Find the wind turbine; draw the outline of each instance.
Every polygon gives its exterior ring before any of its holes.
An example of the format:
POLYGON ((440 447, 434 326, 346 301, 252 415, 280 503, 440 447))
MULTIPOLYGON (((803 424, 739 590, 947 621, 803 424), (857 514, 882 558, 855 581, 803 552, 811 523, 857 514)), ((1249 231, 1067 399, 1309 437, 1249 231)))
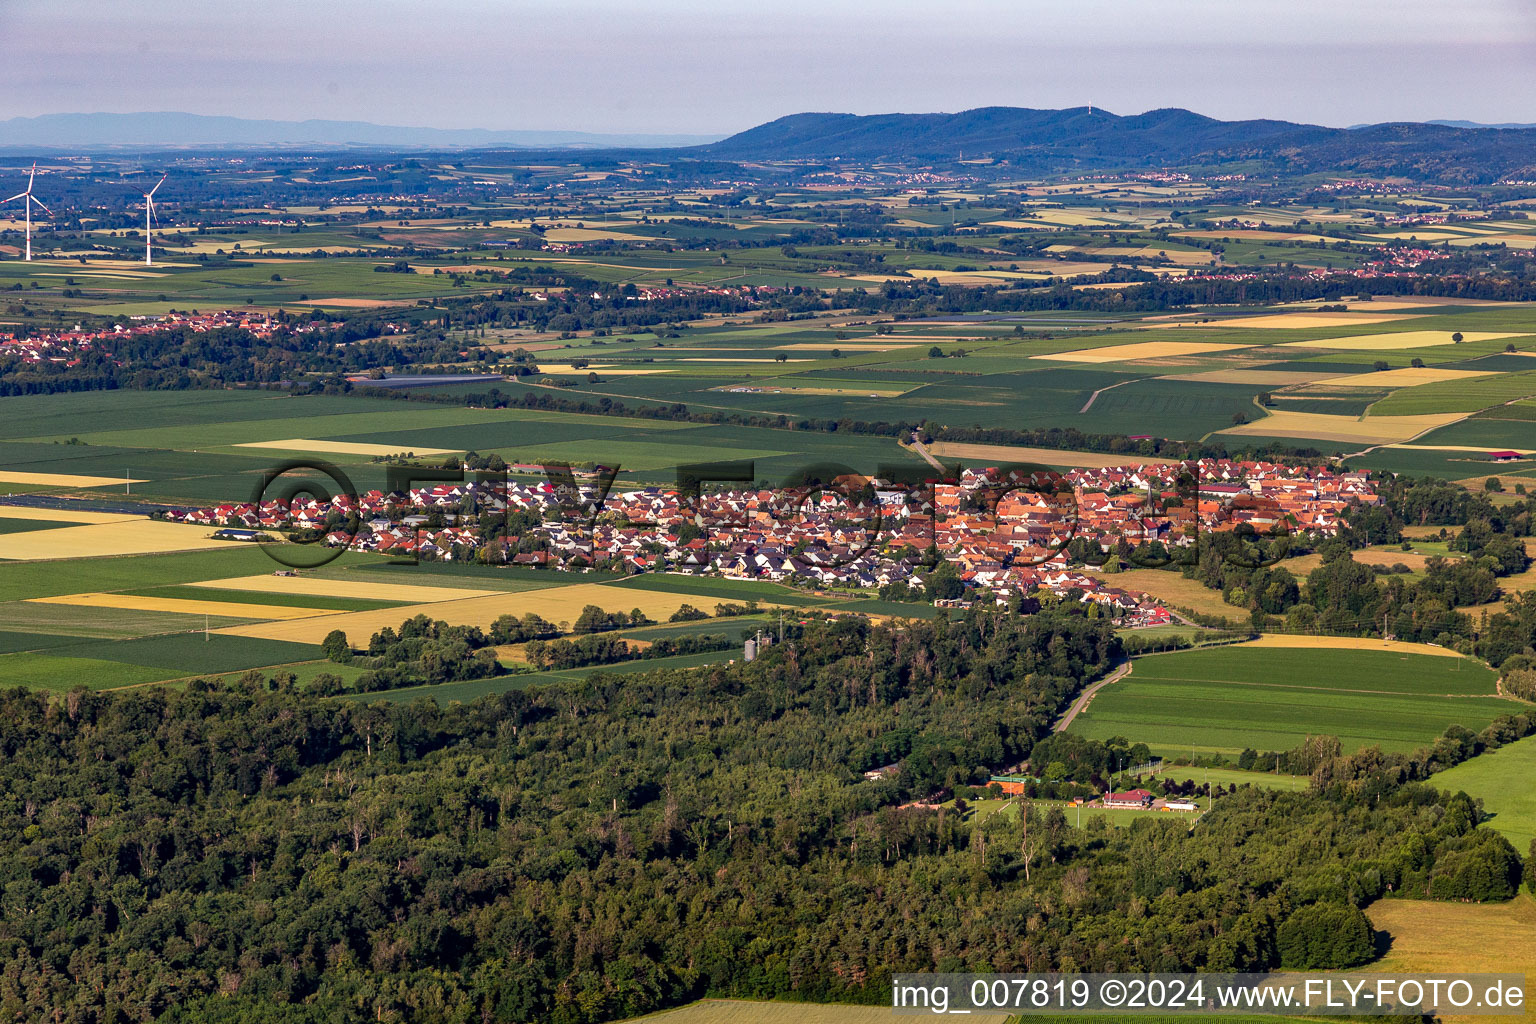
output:
POLYGON ((32 204, 39 206, 51 217, 53 213, 41 201, 36 199, 32 192, 33 182, 37 171, 35 162, 30 173, 27 189, 23 193, 7 198, 4 202, 9 202, 19 199, 24 199, 26 226, 25 261, 31 261, 31 219, 30 212, 32 204))
POLYGON ((146 248, 145 261, 146 265, 152 265, 151 243, 152 245, 151 229, 152 219, 157 222, 154 213, 153 195, 166 179, 167 175, 163 174, 159 182, 150 190, 144 194, 146 222, 146 248))

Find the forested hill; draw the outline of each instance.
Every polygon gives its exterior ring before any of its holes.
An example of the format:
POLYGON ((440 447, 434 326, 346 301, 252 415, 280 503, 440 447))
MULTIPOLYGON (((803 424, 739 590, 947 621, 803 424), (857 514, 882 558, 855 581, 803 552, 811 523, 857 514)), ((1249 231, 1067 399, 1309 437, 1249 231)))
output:
POLYGON ((1393 174, 1466 181, 1491 181, 1536 169, 1536 129, 1465 128, 1423 123, 1398 123, 1343 129, 1271 120, 1222 121, 1175 107, 1124 117, 1096 108, 1045 109, 986 107, 956 113, 859 115, 831 113, 803 113, 782 117, 697 150, 715 157, 731 159, 881 159, 957 160, 989 157, 1032 169, 1245 164, 1295 172, 1326 170, 1340 173, 1393 174))
POLYGON ((1029 757, 1093 791, 1132 749, 1049 732, 1060 707, 1121 655, 1111 623, 1066 607, 1024 617, 972 609, 963 619, 877 627, 861 620, 794 626, 756 662, 613 676, 491 695, 469 704, 357 704, 296 692, 293 676, 109 692, 0 690, 0 1021, 340 1024, 355 1022, 601 1024, 709 995, 888 1004, 892 971, 1249 970, 1356 966, 1373 956, 1363 904, 1388 894, 1475 901, 1510 899, 1520 881, 1521 859, 1467 799, 1401 779, 1531 727, 1520 715, 1480 739, 1463 730, 1401 765, 1368 754, 1325 761, 1327 789, 1302 794, 1247 789, 1219 797, 1195 830, 1177 819, 1072 829, 1059 806, 967 820, 958 810, 902 804, 1029 757), (896 776, 865 782, 864 770, 897 762, 896 776))

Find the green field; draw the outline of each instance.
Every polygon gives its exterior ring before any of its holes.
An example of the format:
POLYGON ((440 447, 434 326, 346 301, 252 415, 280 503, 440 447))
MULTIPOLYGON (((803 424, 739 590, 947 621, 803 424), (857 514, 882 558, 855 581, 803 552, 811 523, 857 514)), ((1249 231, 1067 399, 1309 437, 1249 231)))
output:
POLYGON ((63 691, 82 684, 96 690, 213 673, 220 673, 313 660, 320 654, 318 648, 302 644, 193 632, 115 640, 80 640, 39 650, 0 655, 0 679, 9 685, 24 685, 63 691))
POLYGON ((1146 743, 1157 753, 1170 757, 1193 751, 1235 756, 1247 747, 1261 751, 1290 749, 1313 735, 1337 735, 1347 752, 1374 745, 1390 751, 1408 751, 1429 743, 1452 723, 1478 730, 1498 716, 1519 709, 1513 702, 1493 697, 1494 674, 1483 665, 1464 659, 1373 651, 1237 648, 1162 654, 1136 660, 1132 675, 1100 691, 1069 729, 1084 736, 1104 740, 1118 735, 1146 743))
MULTIPOLYGON (((1110 808, 1086 806, 1079 807, 1059 802, 1031 800, 1030 805, 1042 813, 1054 808, 1061 809, 1071 827, 1087 827, 1096 819, 1101 819, 1114 827, 1126 827, 1143 818, 1193 822, 1197 816, 1192 812, 1176 812, 1137 808, 1110 808)), ((1015 799, 969 801, 969 820, 979 822, 994 814, 1017 815, 1019 805, 1015 799)))
POLYGON ((424 696, 441 704, 471 701, 479 697, 537 685, 578 682, 597 671, 617 676, 656 670, 688 668, 740 659, 740 650, 732 648, 718 652, 707 652, 663 658, 643 659, 606 665, 540 672, 514 674, 485 679, 414 687, 364 694, 349 694, 346 699, 370 702, 378 700, 395 701, 411 701, 424 696))
POLYGON ((1536 371, 1521 373, 1511 373, 1424 385, 1400 390, 1372 405, 1370 415, 1410 415, 1447 412, 1473 412, 1536 395, 1536 371))
POLYGON ((0 534, 22 533, 57 528, 62 524, 56 521, 34 520, 14 518, 0 518, 0 534))
POLYGON ((1171 766, 1158 772, 1158 778, 1177 781, 1194 781, 1202 785, 1207 782, 1227 787, 1248 785, 1263 788, 1298 791, 1307 789, 1311 781, 1307 777, 1264 772, 1245 771, 1228 768, 1208 768, 1192 766, 1171 766))
POLYGON ((1451 792, 1463 791, 1475 798, 1481 799, 1491 826, 1505 835, 1521 854, 1525 855, 1536 836, 1536 791, 1532 785, 1536 778, 1536 737, 1529 737, 1485 753, 1432 777, 1431 784, 1437 788, 1451 792))

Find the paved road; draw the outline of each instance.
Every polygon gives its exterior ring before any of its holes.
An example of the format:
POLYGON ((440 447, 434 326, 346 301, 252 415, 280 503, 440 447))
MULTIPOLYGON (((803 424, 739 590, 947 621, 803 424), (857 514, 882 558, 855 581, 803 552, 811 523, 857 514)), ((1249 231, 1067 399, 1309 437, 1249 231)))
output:
POLYGON ((1131 672, 1132 662, 1128 660, 1119 666, 1109 675, 1085 689, 1054 727, 1053 732, 1063 732, 1083 709, 1096 692, 1102 688, 1125 677, 1131 672))
POLYGON ((921 441, 914 438, 910 447, 934 468, 942 474, 948 473, 946 468, 933 456, 929 453, 921 441))

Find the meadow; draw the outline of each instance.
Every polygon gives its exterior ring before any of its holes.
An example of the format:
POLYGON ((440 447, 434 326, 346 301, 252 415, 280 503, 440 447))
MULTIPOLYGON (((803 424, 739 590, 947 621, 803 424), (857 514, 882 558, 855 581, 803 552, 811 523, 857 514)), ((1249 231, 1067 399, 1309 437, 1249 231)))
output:
MULTIPOLYGON (((1374 973, 1499 972, 1524 973, 1528 979, 1536 975, 1536 897, 1527 891, 1507 902, 1480 904, 1424 901, 1396 898, 1379 900, 1364 909, 1386 949, 1383 956, 1365 968, 1374 973)), ((1478 1016, 1444 1016, 1448 1024, 1486 1019, 1478 1016)), ((1527 1004, 1526 1014, 1512 1018, 1529 1020, 1536 1014, 1527 1004)))
POLYGON ((1294 791, 1306 790, 1311 783, 1308 777, 1265 772, 1246 771, 1230 768, 1210 768, 1174 765, 1157 772, 1160 779, 1179 781, 1193 781, 1202 786, 1207 783, 1226 787, 1250 785, 1261 788, 1294 791))
POLYGON ((1494 674, 1472 660, 1392 651, 1241 647, 1162 654, 1138 659, 1130 676, 1101 690, 1070 726, 1070 731, 1102 741, 1118 735, 1149 744, 1157 755, 1216 753, 1233 758, 1246 748, 1262 751, 1291 749, 1313 735, 1336 735, 1347 752, 1374 745, 1390 751, 1408 751, 1430 743, 1450 724, 1476 729, 1519 706, 1494 696, 1494 674))
POLYGON ((1524 855, 1536 838, 1536 796, 1528 782, 1536 777, 1536 737, 1521 740, 1482 754, 1433 777, 1431 781, 1435 787, 1452 793, 1461 791, 1481 801, 1490 826, 1504 835, 1524 855))

